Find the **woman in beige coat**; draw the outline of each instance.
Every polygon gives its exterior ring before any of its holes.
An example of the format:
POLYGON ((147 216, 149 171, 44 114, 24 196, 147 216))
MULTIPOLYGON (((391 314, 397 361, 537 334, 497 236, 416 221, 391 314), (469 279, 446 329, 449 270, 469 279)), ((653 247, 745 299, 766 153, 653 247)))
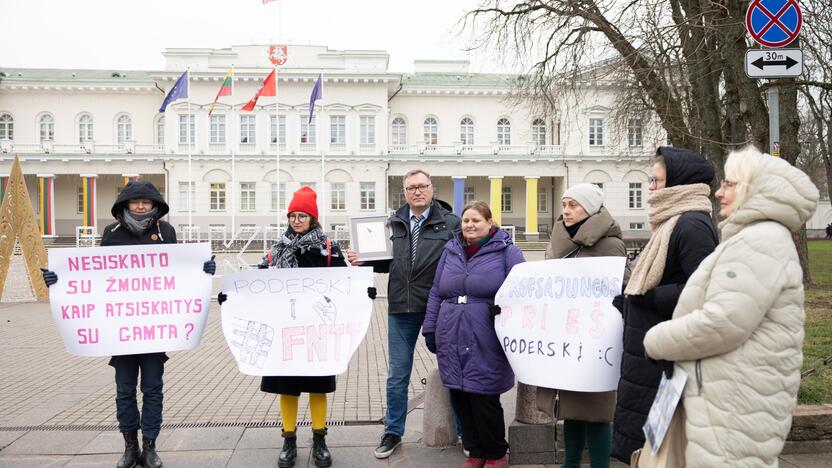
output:
POLYGON ((672 319, 650 328, 644 339, 645 351, 652 359, 674 361, 689 374, 683 396, 686 438, 685 458, 687 467, 743 466, 775 467, 790 426, 800 380, 804 319, 802 273, 792 236, 816 209, 819 193, 807 175, 780 159, 762 154, 752 147, 730 154, 725 166, 725 179, 716 195, 720 202, 722 242, 701 264, 688 281, 680 297, 672 319))
MULTIPOLYGON (((564 441, 566 452, 563 468, 580 467, 584 448, 589 447, 592 468, 605 468, 610 466, 611 436, 611 425, 616 399, 615 392, 577 392, 537 387, 537 406, 552 417, 556 416, 564 420, 564 441), (554 397, 559 392, 558 415, 554 415, 554 397)), ((571 187, 562 195, 563 214, 554 226, 550 243, 546 251, 546 259, 607 256, 627 256, 620 226, 603 206, 603 192, 596 185, 584 183, 571 187)))

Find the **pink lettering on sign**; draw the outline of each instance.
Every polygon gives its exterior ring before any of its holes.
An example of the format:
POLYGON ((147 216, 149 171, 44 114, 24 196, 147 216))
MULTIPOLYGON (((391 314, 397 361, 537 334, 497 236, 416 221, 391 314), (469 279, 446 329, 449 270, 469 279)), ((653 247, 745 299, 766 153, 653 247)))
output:
POLYGON ((295 361, 294 347, 302 347, 301 352, 305 351, 307 362, 322 362, 340 359, 344 343, 342 337, 349 334, 349 348, 352 349, 356 344, 357 337, 360 331, 360 324, 356 322, 344 323, 286 327, 282 329, 282 341, 283 361, 295 361))
POLYGON ((154 341, 174 339, 178 339, 178 330, 175 324, 158 324, 152 325, 125 327, 119 327, 119 341, 123 342, 138 341, 154 341))
POLYGON ((109 293, 114 293, 140 291, 156 291, 175 290, 175 276, 153 276, 151 277, 115 278, 107 278, 105 290, 109 293))
POLYGON ((76 330, 76 333, 79 338, 78 343, 81 344, 96 344, 100 342, 99 332, 99 328, 81 328, 76 330))
POLYGON ((524 329, 531 330, 534 328, 534 320, 536 313, 534 306, 530 305, 525 305, 523 313, 523 322, 522 326, 524 329))
POLYGON ((579 333, 580 310, 576 308, 571 308, 567 310, 566 325, 566 334, 575 334, 579 333))
POLYGON ((67 258, 69 271, 121 270, 130 269, 167 267, 169 264, 169 258, 168 253, 125 254, 96 255, 73 257, 67 258))
POLYGON ((594 338, 600 338, 604 335, 605 331, 603 320, 604 316, 604 312, 601 308, 601 303, 595 301, 595 308, 591 312, 590 317, 594 325, 589 331, 590 336, 594 338))
POLYGON ((67 285, 67 294, 91 293, 91 280, 68 280, 67 285))
POLYGON ((90 319, 92 313, 95 309, 95 304, 82 304, 78 305, 61 305, 61 317, 63 320, 80 319, 90 319))
POLYGON ((505 327, 507 322, 512 316, 513 312, 511 307, 507 306, 501 306, 501 312, 499 316, 500 324, 503 327, 505 327))

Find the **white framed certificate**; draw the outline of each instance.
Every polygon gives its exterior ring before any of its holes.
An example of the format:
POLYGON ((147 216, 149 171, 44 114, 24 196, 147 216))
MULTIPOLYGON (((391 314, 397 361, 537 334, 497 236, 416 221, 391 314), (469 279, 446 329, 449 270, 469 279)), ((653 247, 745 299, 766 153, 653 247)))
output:
POLYGON ((350 219, 351 231, 351 244, 357 255, 359 261, 387 260, 393 258, 392 253, 392 245, 390 228, 387 216, 369 216, 353 217, 350 219))

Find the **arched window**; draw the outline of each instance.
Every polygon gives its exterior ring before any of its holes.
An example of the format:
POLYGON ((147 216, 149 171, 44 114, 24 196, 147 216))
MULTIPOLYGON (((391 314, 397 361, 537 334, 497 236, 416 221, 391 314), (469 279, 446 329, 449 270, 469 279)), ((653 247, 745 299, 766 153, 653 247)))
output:
POLYGON ((474 124, 472 119, 468 117, 464 117, 460 122, 460 140, 463 145, 474 145, 474 124))
POLYGON ((117 144, 124 144, 128 141, 132 141, 132 122, 131 118, 127 115, 122 115, 118 117, 116 126, 117 130, 117 144))
POLYGON ((13 140, 13 119, 11 115, 7 113, 3 113, 5 114, 0 115, 0 140, 13 140))
POLYGON ((40 142, 50 141, 54 141, 54 117, 50 114, 43 114, 39 119, 39 134, 40 142))
POLYGON ((511 124, 507 118, 500 118, 497 123, 497 140, 499 145, 511 145, 511 124))
POLYGON ((535 145, 541 146, 546 144, 546 128, 545 123, 543 119, 535 119, 532 124, 532 140, 535 145))
POLYGON ((425 144, 430 145, 436 145, 438 142, 438 125, 437 120, 433 117, 427 117, 424 121, 424 140, 425 144))
POLYGON ((407 131, 406 124, 405 120, 401 117, 397 117, 392 120, 391 126, 391 140, 393 145, 407 145, 407 131))
POLYGON ((156 145, 165 145, 165 119, 164 115, 158 117, 156 121, 155 128, 155 141, 156 145))
POLYGON ((78 127, 79 143, 83 143, 89 141, 94 141, 94 133, 93 120, 90 114, 82 114, 78 121, 78 127))

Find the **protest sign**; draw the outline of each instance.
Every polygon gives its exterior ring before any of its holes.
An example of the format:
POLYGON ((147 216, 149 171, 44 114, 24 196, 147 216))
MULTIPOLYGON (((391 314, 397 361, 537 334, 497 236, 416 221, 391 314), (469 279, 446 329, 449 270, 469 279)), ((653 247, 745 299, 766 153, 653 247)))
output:
POLYGON ((52 315, 68 352, 82 356, 104 356, 173 351, 195 348, 200 342, 210 303, 212 277, 202 271, 203 263, 211 257, 210 244, 160 244, 83 248, 49 249, 49 269, 57 274, 58 282, 49 288, 52 315))
POLYGON ((228 300, 222 304, 222 326, 226 341, 242 373, 249 375, 319 376, 339 374, 345 371, 353 354, 366 334, 372 314, 372 303, 367 294, 367 288, 373 285, 372 267, 349 268, 309 268, 254 270, 223 276, 222 289, 228 300))
POLYGON ((595 392, 614 390, 618 384, 623 343, 623 321, 619 312, 611 305, 612 298, 621 293, 625 259, 621 257, 589 257, 521 263, 513 268, 494 299, 503 312, 495 318, 495 329, 503 349, 519 381, 527 384, 574 391, 595 392))

